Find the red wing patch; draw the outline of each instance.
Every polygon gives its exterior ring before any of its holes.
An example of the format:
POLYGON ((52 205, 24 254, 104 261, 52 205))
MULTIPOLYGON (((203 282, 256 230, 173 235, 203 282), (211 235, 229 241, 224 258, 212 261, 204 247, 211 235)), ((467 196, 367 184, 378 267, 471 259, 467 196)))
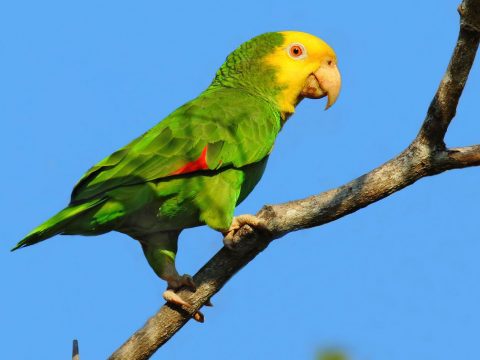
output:
POLYGON ((195 160, 188 163, 179 169, 171 173, 171 175, 178 175, 182 174, 191 173, 200 170, 209 170, 208 165, 206 160, 207 152, 208 145, 206 145, 202 151, 202 152, 198 159, 195 160))

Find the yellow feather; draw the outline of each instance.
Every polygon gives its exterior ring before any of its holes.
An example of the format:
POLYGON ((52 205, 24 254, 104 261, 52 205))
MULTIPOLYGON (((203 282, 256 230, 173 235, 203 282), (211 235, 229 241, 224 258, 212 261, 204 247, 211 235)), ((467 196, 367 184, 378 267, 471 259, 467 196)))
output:
POLYGON ((277 81, 283 90, 277 96, 277 102, 284 117, 287 117, 294 112, 295 108, 299 100, 298 96, 305 84, 306 78, 318 68, 323 60, 327 57, 336 59, 335 53, 331 47, 322 40, 317 37, 307 33, 292 31, 284 31, 280 32, 284 37, 284 41, 282 45, 276 48, 276 50, 265 58, 266 62, 277 70, 277 81), (295 59, 290 56, 288 52, 290 45, 295 43, 299 43, 303 45, 306 50, 307 56, 301 59, 295 59))

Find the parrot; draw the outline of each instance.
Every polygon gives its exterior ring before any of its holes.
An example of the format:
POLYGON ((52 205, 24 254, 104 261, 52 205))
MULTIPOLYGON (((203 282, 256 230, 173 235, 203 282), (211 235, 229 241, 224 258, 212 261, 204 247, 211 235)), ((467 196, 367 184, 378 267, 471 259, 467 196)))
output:
POLYGON ((157 276, 167 282, 167 290, 163 295, 169 302, 189 306, 175 293, 183 286, 195 289, 193 278, 189 274, 180 275, 175 266, 178 238, 183 229, 205 225, 223 234, 225 246, 232 247, 235 232, 245 224, 260 230, 267 225, 255 215, 234 216, 235 207, 245 199, 258 183, 263 174, 277 135, 303 98, 317 99, 327 97, 326 110, 335 103, 340 92, 341 80, 335 52, 326 42, 311 34, 298 31, 280 31, 261 34, 243 43, 229 55, 216 73, 210 85, 197 97, 181 106, 149 130, 89 169, 74 187, 68 206, 27 234, 11 251, 29 246, 57 235, 98 235, 113 231, 123 233, 138 241, 149 264, 157 276))

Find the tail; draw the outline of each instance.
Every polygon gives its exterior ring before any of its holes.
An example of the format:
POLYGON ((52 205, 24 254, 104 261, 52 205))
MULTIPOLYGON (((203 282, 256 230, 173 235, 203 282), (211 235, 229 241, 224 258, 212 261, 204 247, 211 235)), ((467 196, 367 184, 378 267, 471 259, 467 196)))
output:
POLYGON ((51 218, 33 230, 14 247, 11 251, 14 251, 20 248, 32 245, 64 232, 69 223, 76 219, 78 215, 82 214, 96 206, 105 202, 106 198, 97 198, 83 203, 69 206, 59 212, 51 218))

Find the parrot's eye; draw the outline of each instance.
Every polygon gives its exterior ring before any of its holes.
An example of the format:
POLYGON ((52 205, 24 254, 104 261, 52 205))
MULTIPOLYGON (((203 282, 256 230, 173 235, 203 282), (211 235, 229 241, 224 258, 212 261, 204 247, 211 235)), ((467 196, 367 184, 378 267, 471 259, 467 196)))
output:
POLYGON ((293 43, 295 44, 291 44, 288 48, 288 55, 294 59, 302 59, 306 57, 306 51, 303 45, 298 43, 293 43))

